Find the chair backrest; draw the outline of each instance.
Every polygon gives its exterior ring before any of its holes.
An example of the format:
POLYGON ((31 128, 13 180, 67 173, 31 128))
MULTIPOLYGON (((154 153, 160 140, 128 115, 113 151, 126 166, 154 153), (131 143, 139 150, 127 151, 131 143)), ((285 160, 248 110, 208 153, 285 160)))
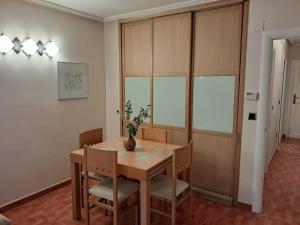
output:
POLYGON ((188 171, 188 176, 189 190, 191 190, 191 176, 192 156, 192 140, 189 144, 181 148, 175 150, 173 155, 172 174, 172 205, 176 205, 176 190, 177 178, 179 174, 185 171, 188 171))
POLYGON ((113 178, 116 176, 117 166, 117 151, 102 150, 96 149, 93 148, 86 145, 85 144, 84 148, 85 170, 88 172, 94 172, 98 174, 113 178))
POLYGON ((79 147, 82 148, 85 146, 83 145, 92 145, 98 143, 103 142, 103 128, 97 128, 99 129, 95 129, 87 131, 84 132, 79 135, 79 147))
POLYGON ((173 174, 177 179, 177 176, 181 173, 190 169, 192 164, 192 140, 189 144, 181 148, 175 150, 174 154, 173 155, 173 174))
POLYGON ((117 169, 117 151, 115 151, 95 149, 86 145, 84 145, 84 157, 85 161, 84 166, 84 172, 85 180, 84 178, 85 186, 85 198, 87 202, 88 200, 88 188, 90 187, 89 182, 89 172, 95 172, 95 173, 109 177, 111 177, 113 181, 113 211, 115 214, 118 206, 118 200, 117 169))
POLYGON ((156 128, 142 128, 141 133, 143 141, 144 140, 154 141, 163 143, 167 143, 167 131, 162 129, 156 128))

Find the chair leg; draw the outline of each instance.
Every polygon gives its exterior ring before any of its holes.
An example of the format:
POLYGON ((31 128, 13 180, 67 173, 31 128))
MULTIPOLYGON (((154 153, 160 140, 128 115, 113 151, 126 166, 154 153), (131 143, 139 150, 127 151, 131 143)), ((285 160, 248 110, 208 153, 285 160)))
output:
MULTIPOLYGON (((150 225, 153 221, 153 212, 152 214, 151 209, 150 211, 149 214, 150 212, 150 225)), ((150 209, 152 208, 152 207, 153 203, 152 205, 153 199, 154 198, 150 197, 150 209)))
POLYGON ((84 208, 85 207, 84 198, 84 193, 83 182, 81 182, 81 188, 80 186, 81 192, 81 207, 84 208))
POLYGON ((80 169, 80 191, 81 197, 80 195, 81 199, 81 206, 83 209, 85 204, 84 199, 84 176, 83 178, 82 173, 83 169, 81 164, 80 169))
POLYGON ((135 217, 135 225, 139 225, 139 208, 137 204, 135 207, 135 213, 134 211, 135 217))
POLYGON ((192 195, 190 195, 189 200, 189 213, 188 211, 189 215, 189 224, 191 225, 192 223, 192 209, 191 211, 192 207, 192 195))
POLYGON ((176 225, 176 204, 172 204, 172 218, 171 216, 172 223, 170 224, 175 225, 176 225))
MULTIPOLYGON (((109 215, 108 214, 108 210, 105 209, 105 216, 109 215)), ((108 204, 108 200, 105 199, 105 204, 108 204)))
POLYGON ((86 220, 86 225, 90 225, 90 218, 89 205, 87 202, 86 205, 85 209, 86 215, 86 219, 85 222, 86 220))
POLYGON ((119 217, 117 210, 115 209, 113 212, 113 223, 114 225, 118 225, 119 217))
MULTIPOLYGON (((113 202, 108 200, 106 201, 108 201, 108 205, 113 206, 113 202)), ((113 212, 111 211, 110 211, 110 216, 114 217, 113 216, 113 212)), ((109 215, 109 212, 108 213, 109 215)))
POLYGON ((140 192, 138 191, 136 196, 137 204, 137 210, 138 224, 140 224, 140 192))

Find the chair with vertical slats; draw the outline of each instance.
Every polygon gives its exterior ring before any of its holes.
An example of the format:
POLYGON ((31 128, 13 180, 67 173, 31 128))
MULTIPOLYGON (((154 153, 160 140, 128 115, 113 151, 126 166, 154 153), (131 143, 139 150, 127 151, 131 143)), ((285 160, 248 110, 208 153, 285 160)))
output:
POLYGON ((118 178, 117 169, 117 152, 115 151, 104 150, 94 149, 88 146, 84 146, 84 157, 85 161, 84 166, 84 172, 85 176, 84 180, 84 184, 86 219, 86 225, 90 225, 90 215, 91 205, 105 209, 113 212, 113 225, 118 225, 119 218, 123 215, 131 210, 133 210, 135 214, 135 224, 139 223, 138 222, 138 206, 139 186, 137 183, 128 181, 127 179, 118 178), (105 180, 91 187, 90 182, 89 172, 93 172, 107 177, 105 180), (129 207, 127 207, 122 211, 120 207, 121 203, 125 201, 134 194, 136 201, 129 207), (113 203, 108 205, 107 202, 113 203))
POLYGON ((103 142, 103 128, 96 128, 98 129, 89 130, 82 133, 80 133, 79 138, 79 147, 82 148, 85 146, 83 145, 91 145, 103 142))
MULTIPOLYGON (((89 130, 79 134, 79 147, 82 148, 86 145, 90 146, 95 144, 103 142, 103 128, 99 128, 95 129, 89 130)), ((92 172, 88 175, 92 178, 96 180, 101 181, 105 179, 106 177, 92 172)), ((83 191, 84 173, 82 169, 81 183, 81 198, 82 204, 80 205, 84 206, 83 191)))
POLYGON ((141 136, 143 140, 156 141, 156 142, 167 143, 167 131, 163 129, 155 128, 147 128, 145 127, 141 129, 141 136))
POLYGON ((172 225, 176 225, 176 210, 179 205, 184 202, 187 198, 191 196, 191 176, 192 154, 192 142, 186 146, 176 150, 173 155, 172 166, 172 176, 162 175, 156 176, 151 182, 150 191, 151 197, 167 203, 171 204, 172 209, 170 214, 167 213, 154 208, 151 205, 151 212, 157 213, 161 215, 169 217, 172 221, 172 225), (178 179, 178 176, 184 172, 188 172, 188 181, 185 181, 178 179))

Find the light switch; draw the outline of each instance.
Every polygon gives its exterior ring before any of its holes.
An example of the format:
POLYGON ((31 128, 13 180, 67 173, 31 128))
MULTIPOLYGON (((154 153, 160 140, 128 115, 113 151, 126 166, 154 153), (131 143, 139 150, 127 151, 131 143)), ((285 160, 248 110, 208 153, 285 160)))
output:
POLYGON ((249 113, 248 120, 256 120, 257 118, 257 114, 255 113, 249 113))

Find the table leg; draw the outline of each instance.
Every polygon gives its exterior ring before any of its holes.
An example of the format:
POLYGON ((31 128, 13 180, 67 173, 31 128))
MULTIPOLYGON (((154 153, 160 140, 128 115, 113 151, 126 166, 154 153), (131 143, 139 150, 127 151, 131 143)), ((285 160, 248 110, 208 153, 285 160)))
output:
POLYGON ((71 167, 72 193, 72 199, 73 215, 73 219, 76 220, 80 220, 81 218, 81 209, 80 188, 80 165, 77 163, 71 162, 71 167))
POLYGON ((141 221, 141 225, 150 225, 150 203, 149 186, 149 180, 144 180, 140 182, 140 211, 141 221))

